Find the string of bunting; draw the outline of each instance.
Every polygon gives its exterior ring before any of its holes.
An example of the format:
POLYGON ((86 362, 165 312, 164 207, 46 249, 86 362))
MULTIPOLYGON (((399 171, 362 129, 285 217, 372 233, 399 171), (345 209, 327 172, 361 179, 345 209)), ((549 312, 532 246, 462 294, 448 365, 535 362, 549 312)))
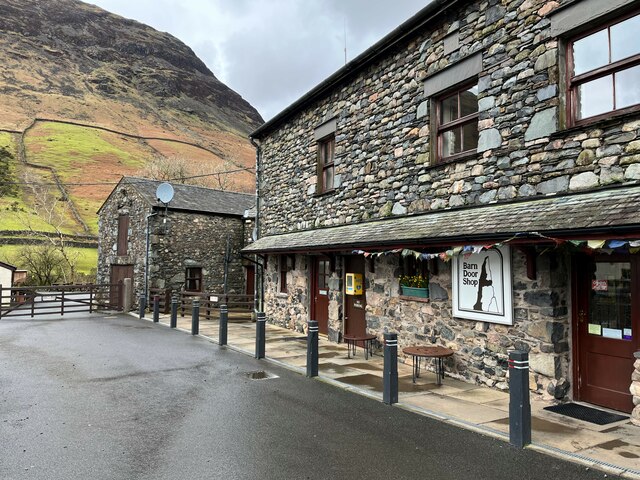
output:
POLYGON ((374 258, 385 255, 398 254, 404 257, 408 256, 412 256, 419 260, 425 260, 438 259, 448 262, 454 255, 469 255, 493 248, 498 248, 517 239, 534 236, 552 241, 558 246, 565 245, 580 249, 595 250, 610 254, 615 252, 628 251, 633 254, 640 252, 640 240, 569 240, 550 237, 536 232, 528 232, 526 233, 518 233, 508 239, 495 243, 479 245, 474 245, 456 246, 441 252, 432 253, 422 252, 405 248, 400 248, 384 251, 368 252, 364 250, 353 250, 352 254, 357 254, 364 255, 365 259, 370 257, 374 258))

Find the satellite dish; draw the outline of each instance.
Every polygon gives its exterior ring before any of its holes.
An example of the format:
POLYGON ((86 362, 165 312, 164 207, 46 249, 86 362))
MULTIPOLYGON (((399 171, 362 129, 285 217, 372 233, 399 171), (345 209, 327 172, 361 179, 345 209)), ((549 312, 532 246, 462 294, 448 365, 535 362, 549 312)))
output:
POLYGON ((157 199, 161 202, 166 205, 173 199, 174 195, 174 189, 171 184, 167 183, 168 182, 163 182, 157 187, 156 194, 157 199))

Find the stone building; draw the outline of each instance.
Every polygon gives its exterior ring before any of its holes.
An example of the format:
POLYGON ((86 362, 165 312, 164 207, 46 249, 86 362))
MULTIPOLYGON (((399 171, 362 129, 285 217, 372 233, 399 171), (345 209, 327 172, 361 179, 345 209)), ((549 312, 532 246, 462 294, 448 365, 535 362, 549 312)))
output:
POLYGON ((255 205, 255 195, 217 190, 189 185, 173 185, 175 193, 172 200, 165 206, 155 196, 160 181, 131 177, 123 177, 99 210, 99 245, 97 283, 116 283, 125 278, 132 278, 136 301, 145 290, 145 283, 148 289, 157 288, 196 292, 222 292, 226 289, 227 293, 246 293, 247 285, 253 285, 253 267, 241 258, 240 249, 246 245, 254 226, 253 217, 246 215, 255 205), (148 257, 148 268, 144 267, 148 257))
POLYGON ((640 22, 638 1, 436 0, 251 134, 258 147, 258 240, 244 251, 260 254, 265 264, 263 307, 270 321, 303 332, 308 319, 317 320, 328 339, 339 342, 344 334, 398 332, 399 347, 436 343, 456 350, 446 369, 451 376, 506 390, 508 350, 519 349, 530 352, 532 390, 551 400, 573 399, 630 412, 633 406, 630 390, 635 351, 640 347, 640 264, 640 185, 640 44, 634 37, 640 22), (400 276, 419 276, 428 282, 428 299, 403 294, 400 276), (364 295, 346 295, 345 274, 362 274, 364 295))

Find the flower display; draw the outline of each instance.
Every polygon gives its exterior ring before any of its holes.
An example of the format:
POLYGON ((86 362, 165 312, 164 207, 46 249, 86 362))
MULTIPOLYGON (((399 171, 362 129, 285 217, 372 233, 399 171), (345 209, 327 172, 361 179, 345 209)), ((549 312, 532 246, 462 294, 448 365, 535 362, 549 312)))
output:
POLYGON ((420 288, 428 288, 428 278, 424 276, 420 275, 415 275, 411 276, 407 275, 408 276, 400 276, 399 281, 400 285, 405 287, 420 288))

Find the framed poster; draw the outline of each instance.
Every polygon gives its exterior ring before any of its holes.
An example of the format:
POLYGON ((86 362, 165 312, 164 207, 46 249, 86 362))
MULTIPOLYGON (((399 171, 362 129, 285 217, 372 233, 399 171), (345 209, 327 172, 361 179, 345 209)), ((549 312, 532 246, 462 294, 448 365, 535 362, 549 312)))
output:
POLYGON ((508 246, 479 251, 480 253, 460 254, 453 257, 452 274, 453 313, 456 317, 509 325, 513 325, 511 266, 511 252, 508 246))

